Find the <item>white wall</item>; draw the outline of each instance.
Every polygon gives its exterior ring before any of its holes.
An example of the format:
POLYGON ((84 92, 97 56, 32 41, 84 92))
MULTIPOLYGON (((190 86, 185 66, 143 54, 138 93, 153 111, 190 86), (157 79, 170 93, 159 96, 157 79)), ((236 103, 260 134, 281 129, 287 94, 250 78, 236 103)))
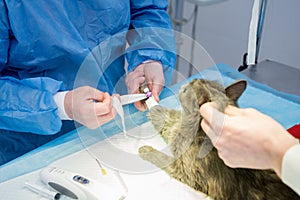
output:
MULTIPOLYGON (((228 0, 224 2, 208 6, 203 6, 199 7, 197 19, 196 39, 209 53, 216 63, 225 63, 233 67, 239 67, 242 63, 242 55, 247 51, 248 33, 252 10, 253 0, 228 0)), ((300 68, 299 60, 300 58, 300 0, 269 0, 266 13, 260 52, 259 61, 270 59, 295 67, 300 68)), ((194 4, 185 1, 183 14, 186 19, 191 15, 194 4)), ((191 36, 192 21, 182 27, 182 32, 191 36)))

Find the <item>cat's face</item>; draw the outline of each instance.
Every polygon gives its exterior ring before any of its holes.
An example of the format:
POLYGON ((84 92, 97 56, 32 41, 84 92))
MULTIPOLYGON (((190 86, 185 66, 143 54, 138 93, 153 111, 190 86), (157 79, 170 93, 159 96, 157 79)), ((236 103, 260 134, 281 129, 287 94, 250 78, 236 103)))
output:
POLYGON ((201 79, 195 79, 187 84, 182 86, 179 92, 179 98, 183 107, 184 108, 195 107, 199 108, 203 104, 207 102, 212 102, 210 101, 216 102, 220 109, 220 111, 224 109, 226 105, 236 105, 237 100, 246 88, 246 81, 241 80, 225 88, 220 84, 214 81, 207 80, 201 79))

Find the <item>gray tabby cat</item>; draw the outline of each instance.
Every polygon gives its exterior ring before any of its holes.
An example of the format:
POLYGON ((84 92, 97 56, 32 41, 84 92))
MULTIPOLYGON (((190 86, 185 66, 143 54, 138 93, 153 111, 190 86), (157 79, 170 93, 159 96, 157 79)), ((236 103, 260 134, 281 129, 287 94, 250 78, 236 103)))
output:
POLYGON ((155 149, 150 146, 144 146, 139 149, 139 153, 142 158, 152 163, 162 169, 172 177, 188 185, 196 190, 206 194, 215 200, 283 200, 300 199, 298 195, 281 181, 273 171, 269 170, 261 170, 234 168, 228 168, 218 156, 217 150, 213 147, 209 139, 201 128, 200 124, 201 118, 199 111, 200 106, 206 102, 213 101, 217 103, 220 111, 224 111, 224 108, 228 105, 237 106, 237 101, 246 88, 246 81, 241 80, 231 85, 224 89, 221 85, 216 82, 202 79, 196 79, 187 84, 182 86, 179 92, 179 97, 182 107, 181 111, 166 108, 158 105, 152 108, 149 112, 149 116, 154 128, 158 131, 169 146, 173 156, 168 155, 155 149))

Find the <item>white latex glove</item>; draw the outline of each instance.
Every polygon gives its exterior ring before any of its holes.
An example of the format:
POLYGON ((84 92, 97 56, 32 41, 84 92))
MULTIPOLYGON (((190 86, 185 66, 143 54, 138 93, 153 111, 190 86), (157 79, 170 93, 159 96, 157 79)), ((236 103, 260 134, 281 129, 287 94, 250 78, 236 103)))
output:
MULTIPOLYGON (((133 94, 134 93, 139 93, 139 88, 142 83, 146 82, 153 96, 158 103, 159 99, 159 95, 164 87, 165 81, 163 72, 163 68, 161 63, 157 61, 148 61, 150 62, 143 63, 138 66, 135 70, 129 73, 128 74, 126 78, 126 84, 129 90, 129 93, 133 94)), ((145 111, 146 109, 146 105, 141 102, 137 102, 134 104, 137 109, 141 111, 145 111)))
POLYGON ((270 117, 254 109, 249 108, 245 109, 227 106, 224 113, 219 112, 215 103, 205 103, 200 108, 200 112, 203 118, 201 125, 203 129, 209 137, 216 148, 220 157, 228 166, 236 168, 240 167, 244 168, 267 169, 273 169, 281 177, 281 167, 282 159, 286 151, 292 146, 298 144, 298 140, 292 136, 276 121, 270 117))
POLYGON ((70 91, 66 94, 64 103, 65 109, 66 114, 72 119, 82 124, 91 129, 96 129, 101 125, 109 121, 115 117, 116 113, 112 105, 112 97, 107 93, 102 92, 94 88, 87 86, 83 86, 70 91))

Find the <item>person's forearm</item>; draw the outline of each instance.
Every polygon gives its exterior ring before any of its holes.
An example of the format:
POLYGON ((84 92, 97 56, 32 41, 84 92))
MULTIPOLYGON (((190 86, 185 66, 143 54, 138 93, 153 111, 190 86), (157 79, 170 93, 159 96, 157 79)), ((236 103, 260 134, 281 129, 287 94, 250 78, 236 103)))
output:
POLYGON ((299 141, 292 136, 286 131, 287 132, 282 132, 281 134, 277 134, 277 137, 273 137, 271 144, 268 144, 268 150, 270 153, 270 160, 272 161, 271 165, 274 167, 272 167, 279 177, 281 177, 282 172, 282 168, 283 158, 288 150, 293 146, 297 144, 298 142, 299 141))

